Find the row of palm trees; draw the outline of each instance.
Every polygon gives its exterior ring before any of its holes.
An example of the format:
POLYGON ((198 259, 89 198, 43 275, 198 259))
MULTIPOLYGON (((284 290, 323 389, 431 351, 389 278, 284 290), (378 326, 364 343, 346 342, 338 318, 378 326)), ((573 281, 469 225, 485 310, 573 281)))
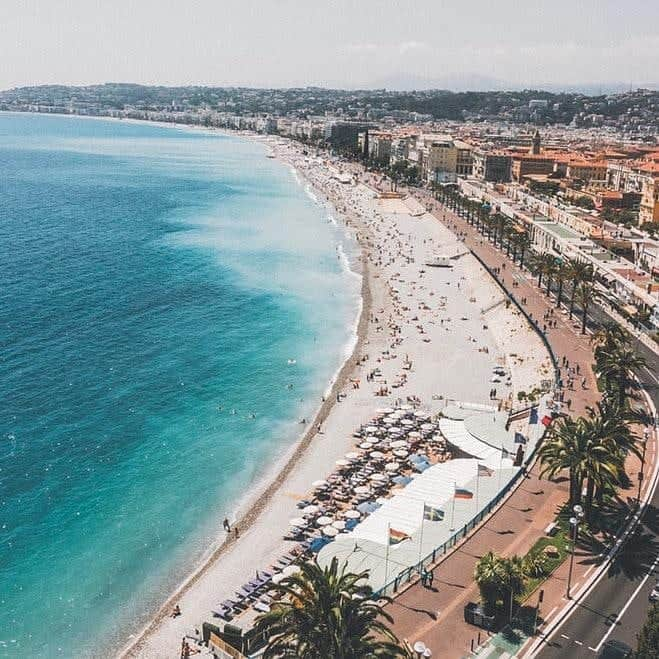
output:
POLYGON ((602 502, 605 496, 614 493, 616 487, 628 480, 625 471, 625 460, 630 453, 641 457, 640 438, 632 431, 632 424, 643 420, 643 416, 632 405, 636 397, 633 391, 633 372, 646 364, 630 347, 631 337, 626 330, 615 324, 611 324, 604 327, 594 335, 596 366, 603 388, 602 401, 588 410, 586 416, 577 418, 563 417, 552 425, 539 450, 541 465, 541 476, 554 477, 565 471, 569 474, 569 506, 583 503, 586 522, 592 522, 594 501, 602 502), (581 495, 585 485, 585 496, 581 495))
POLYGON ((489 204, 465 197, 456 188, 442 187, 436 190, 436 198, 454 212, 465 219, 497 247, 506 250, 506 254, 522 268, 527 267, 538 279, 538 285, 541 289, 544 284, 547 295, 556 294, 556 308, 569 300, 569 318, 573 317, 576 304, 581 308, 582 334, 586 332, 587 316, 591 305, 598 295, 595 285, 595 274, 592 265, 578 259, 560 258, 548 253, 535 253, 530 250, 532 242, 528 230, 500 212, 493 212, 489 204), (569 291, 568 300, 564 300, 564 290, 567 284, 569 291))

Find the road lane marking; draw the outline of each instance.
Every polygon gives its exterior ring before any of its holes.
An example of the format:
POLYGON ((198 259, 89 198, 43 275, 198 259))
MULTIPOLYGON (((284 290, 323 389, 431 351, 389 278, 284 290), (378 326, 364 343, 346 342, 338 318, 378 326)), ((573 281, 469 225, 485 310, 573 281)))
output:
POLYGON ((561 637, 565 639, 569 640, 569 636, 566 635, 561 633, 561 637))
POLYGON ((631 596, 627 601, 622 609, 612 622, 609 628, 596 647, 596 651, 597 653, 612 632, 640 591, 647 581, 659 561, 659 554, 655 559, 649 570, 631 596))
POLYGON ((645 367, 643 367, 643 369, 652 379, 655 383, 659 384, 659 380, 649 368, 645 367))
POLYGON ((583 646, 583 642, 577 640, 574 641, 577 645, 582 646, 583 646))

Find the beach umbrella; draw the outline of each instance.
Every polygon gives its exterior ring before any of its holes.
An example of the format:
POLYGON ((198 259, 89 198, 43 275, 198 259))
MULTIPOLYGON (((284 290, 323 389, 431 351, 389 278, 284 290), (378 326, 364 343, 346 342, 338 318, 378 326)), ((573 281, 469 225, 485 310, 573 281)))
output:
POLYGON ((357 506, 357 510, 364 514, 369 514, 373 512, 379 508, 381 504, 376 504, 378 503, 372 501, 368 501, 360 504, 357 506))
POLYGON ((403 425, 407 426, 411 426, 414 425, 414 421, 413 421, 409 419, 402 419, 400 423, 403 425))
POLYGON ((387 463, 385 466, 385 470, 391 472, 396 472, 400 468, 400 464, 399 463, 394 461, 394 462, 387 463))
POLYGON ((383 421, 384 424, 389 426, 393 425, 397 423, 397 419, 387 418, 386 417, 383 421))
POLYGON ((402 404, 399 409, 405 411, 411 411, 414 409, 412 405, 406 404, 402 404))
POLYGON ((347 519, 358 519, 362 516, 361 515, 358 510, 350 509, 344 513, 344 517, 347 519))
POLYGON ((393 477, 393 482, 399 485, 405 486, 413 480, 411 477, 407 476, 398 476, 394 478, 393 477))
POLYGON ((413 439, 417 439, 421 438, 421 433, 417 431, 410 431, 407 436, 408 438, 413 439))
POLYGON ((320 479, 315 481, 311 484, 314 489, 317 489, 328 486, 328 482, 325 480, 320 479))
POLYGON ((273 575, 271 579, 272 583, 277 584, 281 582, 282 580, 286 578, 286 577, 287 576, 282 573, 278 573, 273 575))
POLYGON ((323 528, 322 533, 327 536, 330 537, 334 537, 338 535, 339 531, 338 529, 333 527, 334 526, 327 526, 323 528))
POLYGON ((345 454, 345 458, 349 460, 354 460, 359 458, 360 457, 360 453, 356 452, 352 451, 354 452, 349 452, 345 454))
POLYGON ((407 445, 407 441, 400 439, 402 440, 396 440, 392 442, 391 442, 390 446, 395 449, 397 449, 408 446, 407 445))
POLYGON ((310 504, 302 509, 302 513, 306 515, 310 515, 319 512, 319 507, 316 505, 310 504))
POLYGON ((327 516, 320 516, 316 521, 316 525, 320 527, 325 526, 331 524, 333 520, 331 517, 327 516))
POLYGON ((401 448, 393 451, 394 455, 400 458, 405 458, 407 457, 409 453, 407 450, 401 448))
POLYGON ((422 462, 418 462, 414 463, 414 469, 419 472, 423 472, 429 468, 430 464, 429 463, 425 461, 420 461, 422 462))
POLYGON ((374 473, 376 474, 372 474, 369 478, 371 481, 382 482, 387 480, 387 476, 385 474, 379 473, 374 473))
POLYGON ((362 485, 354 488, 354 492, 357 494, 366 494, 370 492, 370 488, 368 486, 362 485))
POLYGON ((377 426, 371 425, 364 427, 364 431, 367 433, 376 433, 378 430, 377 426))
POLYGON ((346 525, 345 521, 341 520, 337 520, 333 522, 332 521, 331 527, 332 527, 339 530, 339 531, 344 530, 346 525))
POLYGON ((384 455, 381 451, 377 450, 373 450, 372 452, 371 450, 370 456, 375 459, 380 459, 384 457, 384 455))
POLYGON ((368 449, 372 448, 373 444, 370 442, 366 441, 362 443, 359 446, 360 449, 368 449))
POLYGON ((430 415, 426 412, 420 411, 414 411, 414 416, 419 419, 428 419, 430 415))
POLYGON ((289 524, 293 527, 303 527, 307 526, 307 522, 305 519, 300 517, 296 517, 289 520, 289 524))
POLYGON ((395 410, 392 408, 384 407, 386 408, 380 408, 376 410, 377 413, 381 415, 392 414, 395 410))
POLYGON ((350 465, 350 461, 345 459, 338 459, 340 460, 336 460, 335 464, 340 467, 345 467, 350 465))
POLYGON ((421 430, 431 431, 435 429, 435 424, 428 423, 424 423, 420 425, 421 430))
POLYGON ((287 577, 298 573, 301 569, 299 565, 297 565, 293 564, 288 566, 283 569, 281 574, 282 574, 287 577))

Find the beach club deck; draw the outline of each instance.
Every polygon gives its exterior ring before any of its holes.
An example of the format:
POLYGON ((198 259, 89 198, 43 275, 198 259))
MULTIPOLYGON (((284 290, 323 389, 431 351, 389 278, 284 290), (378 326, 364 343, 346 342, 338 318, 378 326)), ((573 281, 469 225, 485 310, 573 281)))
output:
POLYGON ((346 563, 348 571, 359 572, 368 570, 370 584, 374 591, 391 594, 420 570, 422 565, 428 565, 447 552, 494 507, 518 477, 523 464, 533 452, 545 429, 542 419, 551 415, 549 402, 546 398, 531 414, 523 429, 506 429, 507 415, 490 406, 455 403, 447 406, 438 422, 439 430, 452 449, 457 449, 464 457, 437 464, 417 475, 402 489, 389 498, 379 501, 381 505, 351 531, 338 537, 319 551, 318 562, 327 566, 334 557, 346 563))
POLYGON ((290 528, 283 537, 292 543, 290 550, 244 585, 234 595, 213 608, 214 615, 228 621, 240 615, 241 624, 249 626, 257 614, 269 610, 275 596, 272 585, 299 571, 299 564, 316 555, 320 566, 327 566, 335 557, 351 572, 369 571, 368 581, 376 594, 393 594, 402 585, 445 554, 485 517, 509 491, 533 453, 554 410, 554 402, 548 396, 528 412, 528 418, 510 424, 508 415, 492 406, 453 402, 447 403, 438 419, 410 404, 380 409, 372 421, 354 431, 355 447, 336 463, 334 472, 324 479, 313 482, 306 498, 298 502, 298 515, 290 520, 290 528))

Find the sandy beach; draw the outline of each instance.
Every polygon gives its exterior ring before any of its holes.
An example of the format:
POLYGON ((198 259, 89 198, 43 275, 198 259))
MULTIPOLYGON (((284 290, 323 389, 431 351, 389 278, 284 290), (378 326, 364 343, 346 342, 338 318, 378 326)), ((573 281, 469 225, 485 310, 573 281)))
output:
POLYGON ((163 606, 151 624, 128 640, 120 655, 134 657, 178 657, 181 638, 212 618, 211 609, 293 545, 282 539, 290 518, 296 515, 296 503, 305 497, 313 481, 328 476, 338 459, 354 446, 353 431, 373 417, 376 409, 413 396, 421 399, 423 408, 437 413, 448 399, 479 403, 491 403, 490 392, 496 386, 496 399, 503 404, 515 399, 517 391, 530 391, 551 374, 549 358, 541 341, 515 309, 506 307, 504 295, 453 232, 413 200, 379 199, 375 190, 360 182, 353 184, 339 183, 324 160, 303 155, 296 146, 272 140, 268 146, 277 158, 295 168, 299 175, 333 206, 336 219, 354 233, 361 247, 361 263, 363 305, 354 352, 344 365, 317 416, 305 432, 242 505, 243 514, 237 522, 240 536, 227 542, 223 534, 204 563, 163 606), (510 384, 490 382, 493 366, 505 366, 510 373, 510 384), (429 267, 425 262, 440 254, 452 257, 452 268, 429 267), (173 620, 169 613, 177 602, 183 614, 173 620), (376 378, 366 378, 376 369, 380 369, 376 378))

